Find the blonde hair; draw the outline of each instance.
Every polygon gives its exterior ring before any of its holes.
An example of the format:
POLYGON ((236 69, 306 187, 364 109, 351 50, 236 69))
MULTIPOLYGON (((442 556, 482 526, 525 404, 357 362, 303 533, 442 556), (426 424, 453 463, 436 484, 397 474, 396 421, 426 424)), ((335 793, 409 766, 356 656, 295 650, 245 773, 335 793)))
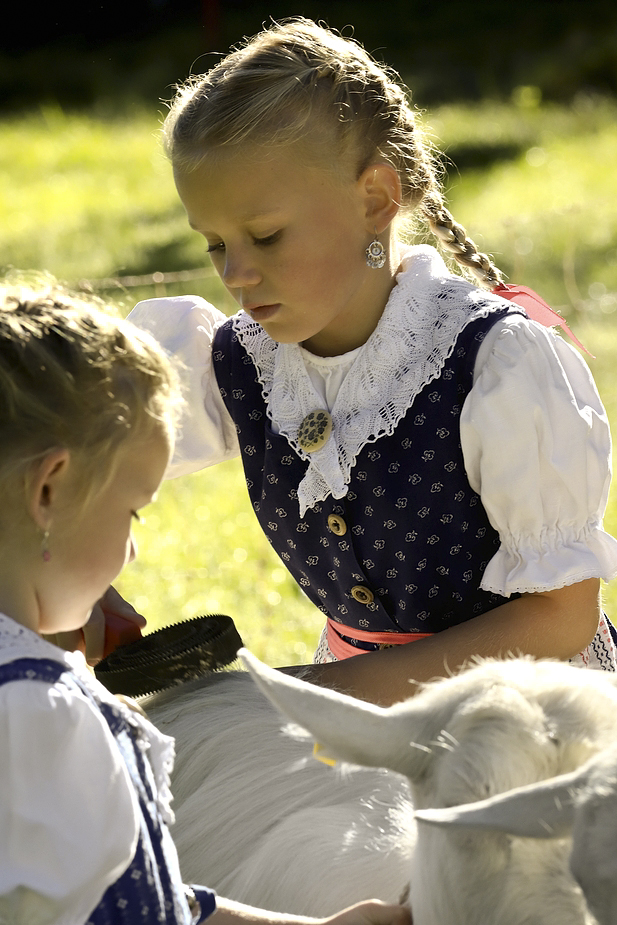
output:
POLYGON ((237 48, 204 75, 195 76, 179 87, 163 126, 164 147, 176 170, 188 171, 198 166, 207 155, 227 147, 248 143, 266 146, 319 139, 325 147, 329 161, 352 158, 357 177, 374 161, 389 163, 396 169, 402 185, 401 212, 408 215, 417 209, 442 247, 483 285, 492 286, 501 280, 501 273, 488 256, 481 253, 447 209, 441 187, 439 170, 397 74, 376 62, 356 41, 343 37, 300 16, 272 26, 237 48))
POLYGON ((91 301, 69 293, 50 283, 36 286, 6 282, 0 284, 0 493, 8 497, 15 491, 15 477, 24 477, 32 463, 54 448, 68 448, 80 462, 84 475, 85 495, 101 486, 112 470, 118 450, 127 437, 146 435, 155 421, 172 434, 180 398, 178 380, 163 352, 153 339, 91 301))

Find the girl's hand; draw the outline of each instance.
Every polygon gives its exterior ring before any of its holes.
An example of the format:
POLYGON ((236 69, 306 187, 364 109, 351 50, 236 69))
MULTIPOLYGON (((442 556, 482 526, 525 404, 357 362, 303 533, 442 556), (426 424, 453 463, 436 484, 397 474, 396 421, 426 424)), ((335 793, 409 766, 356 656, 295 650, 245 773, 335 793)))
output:
POLYGON ((94 666, 119 643, 132 641, 140 637, 140 629, 146 625, 146 621, 111 585, 103 596, 94 606, 88 622, 82 629, 46 636, 44 637, 51 642, 68 651, 80 651, 84 654, 89 665, 94 666))
POLYGON ((356 904, 324 920, 329 925, 411 925, 412 921, 410 908, 406 906, 390 904, 377 900, 371 900, 356 904))
POLYGON ((86 657, 89 664, 94 665, 103 657, 109 654, 119 645, 123 645, 141 638, 141 629, 146 626, 145 618, 111 586, 95 606, 89 622, 84 629, 86 644, 86 657))

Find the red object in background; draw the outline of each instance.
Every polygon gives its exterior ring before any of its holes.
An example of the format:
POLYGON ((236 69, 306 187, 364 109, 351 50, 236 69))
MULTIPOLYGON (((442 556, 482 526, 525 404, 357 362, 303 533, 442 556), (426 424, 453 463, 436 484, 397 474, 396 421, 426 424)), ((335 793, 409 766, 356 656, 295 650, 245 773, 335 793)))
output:
POLYGON ((140 627, 133 622, 116 614, 109 613, 105 615, 105 632, 103 657, 107 657, 112 652, 119 646, 125 645, 141 639, 142 635, 140 627))
POLYGON ((575 336, 563 318, 554 310, 534 291, 527 287, 507 284, 499 284, 491 291, 507 300, 511 301, 523 308, 531 319, 547 327, 560 326, 578 347, 590 356, 594 357, 575 336))

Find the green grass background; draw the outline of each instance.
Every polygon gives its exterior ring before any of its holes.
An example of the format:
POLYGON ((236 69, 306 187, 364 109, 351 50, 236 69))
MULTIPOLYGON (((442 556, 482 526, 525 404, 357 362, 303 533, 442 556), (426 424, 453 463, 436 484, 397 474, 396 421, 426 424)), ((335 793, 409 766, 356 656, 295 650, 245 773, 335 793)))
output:
MULTIPOLYGON (((596 358, 589 361, 612 423, 617 422, 617 163, 617 105, 610 100, 581 97, 568 106, 544 106, 533 88, 519 88, 510 103, 444 106, 425 116, 430 135, 444 153, 445 178, 452 210, 481 247, 492 253, 511 280, 533 287, 566 316, 596 358)), ((0 120, 0 261, 3 271, 12 268, 44 270, 69 284, 157 272, 199 268, 208 265, 203 241, 189 230, 158 141, 159 115, 137 107, 126 115, 103 119, 50 107, 30 114, 0 120)), ((246 644, 272 665, 309 661, 323 622, 321 614, 305 599, 265 540, 250 509, 239 461, 231 461, 210 470, 166 483, 136 532, 140 553, 116 585, 148 618, 150 629, 201 613, 220 612, 233 616, 246 644)), ((143 288, 112 287, 104 295, 126 313, 139 298, 195 291, 229 312, 234 307, 212 274, 194 282, 143 288)), ((613 489, 605 522, 610 532, 617 533, 617 494, 613 489)), ((604 590, 607 612, 617 620, 616 581, 604 590)))

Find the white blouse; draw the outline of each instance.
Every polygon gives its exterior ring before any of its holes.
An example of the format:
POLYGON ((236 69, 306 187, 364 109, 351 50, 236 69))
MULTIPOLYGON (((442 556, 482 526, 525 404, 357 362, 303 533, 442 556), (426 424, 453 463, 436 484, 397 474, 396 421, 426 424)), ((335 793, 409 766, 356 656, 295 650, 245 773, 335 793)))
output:
MULTIPOLYGON (((23 680, 0 685, 0 921, 26 925, 74 925, 85 922, 108 888, 126 870, 135 852, 139 830, 137 796, 105 718, 86 697, 63 686, 23 680)), ((112 701, 118 709, 127 710, 92 677, 81 653, 66 653, 8 618, 0 614, 0 665, 21 658, 47 658, 63 663, 104 700, 112 701)), ((159 787, 160 806, 166 820, 171 821, 168 784, 174 743, 139 715, 130 713, 145 734, 150 759, 159 787)))
MULTIPOLYGON (((607 417, 589 370, 579 353, 551 330, 518 315, 497 321, 478 351, 473 386, 462 408, 460 431, 467 475, 502 543, 485 572, 481 587, 503 595, 555 589, 595 576, 608 581, 617 575, 617 541, 602 529, 611 476, 611 439, 607 417)), ((406 251, 403 269, 376 331, 365 345, 341 357, 317 358, 298 345, 277 345, 241 311, 233 320, 234 328, 255 363, 273 427, 283 433, 298 453, 293 434, 307 411, 326 406, 334 415, 334 448, 327 459, 323 449, 309 458, 309 470, 317 469, 302 501, 303 484, 299 485, 300 511, 330 494, 343 497, 357 451, 376 433, 391 432, 417 392, 439 373, 461 329, 499 299, 449 274, 433 248, 417 247, 406 251), (349 422, 352 411, 361 431, 336 433, 337 418, 349 422), (380 399, 388 414, 397 406, 396 419, 378 420, 380 399), (439 342, 435 343, 435 291, 439 294, 439 342)), ((128 318, 150 333, 181 362, 186 402, 183 425, 167 477, 186 474, 240 454, 235 427, 220 395, 212 368, 211 343, 225 316, 200 297, 180 297, 139 302, 128 318)))

